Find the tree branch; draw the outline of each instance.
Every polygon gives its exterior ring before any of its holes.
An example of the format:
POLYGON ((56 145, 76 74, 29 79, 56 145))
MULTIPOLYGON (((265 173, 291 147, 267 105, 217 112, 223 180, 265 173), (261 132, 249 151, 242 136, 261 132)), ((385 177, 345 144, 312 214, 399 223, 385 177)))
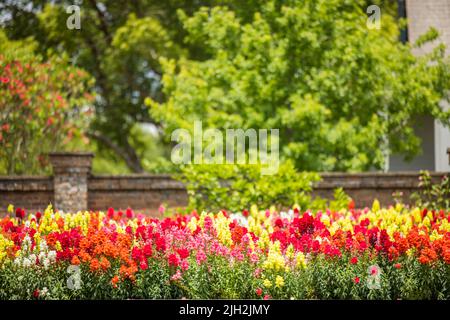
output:
POLYGON ((100 21, 100 28, 105 36, 108 44, 109 44, 112 42, 112 38, 110 33, 108 23, 104 14, 100 9, 97 4, 96 0, 90 0, 91 5, 95 10, 100 21))
POLYGON ((98 132, 87 132, 86 134, 87 136, 96 140, 103 144, 114 151, 117 155, 121 157, 132 171, 136 173, 141 173, 144 171, 140 162, 133 149, 132 155, 130 155, 130 150, 131 146, 126 148, 126 150, 117 144, 108 137, 98 132))

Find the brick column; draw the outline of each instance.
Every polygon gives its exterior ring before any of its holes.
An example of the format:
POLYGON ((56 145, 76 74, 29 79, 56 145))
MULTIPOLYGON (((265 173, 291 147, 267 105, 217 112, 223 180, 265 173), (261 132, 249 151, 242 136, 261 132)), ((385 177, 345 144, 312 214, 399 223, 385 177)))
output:
POLYGON ((74 212, 86 210, 88 209, 88 178, 90 174, 93 155, 92 153, 70 152, 57 152, 49 154, 50 162, 53 168, 54 200, 54 207, 65 212, 74 212))

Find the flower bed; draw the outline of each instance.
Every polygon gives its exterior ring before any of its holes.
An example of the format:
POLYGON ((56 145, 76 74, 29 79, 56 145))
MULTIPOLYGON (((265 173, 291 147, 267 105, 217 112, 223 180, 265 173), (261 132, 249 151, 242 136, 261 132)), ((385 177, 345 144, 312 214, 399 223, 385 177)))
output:
POLYGON ((131 210, 66 214, 53 211, 50 207, 43 213, 27 214, 21 209, 16 209, 14 217, 0 219, 0 299, 74 299, 143 298, 246 298, 327 299, 331 298, 360 299, 438 299, 450 297, 450 225, 448 212, 398 206, 383 209, 375 202, 373 208, 364 210, 344 209, 337 212, 300 213, 297 209, 279 213, 274 210, 260 211, 254 208, 241 214, 230 214, 223 211, 217 214, 193 214, 161 219, 151 218, 135 213, 131 210))

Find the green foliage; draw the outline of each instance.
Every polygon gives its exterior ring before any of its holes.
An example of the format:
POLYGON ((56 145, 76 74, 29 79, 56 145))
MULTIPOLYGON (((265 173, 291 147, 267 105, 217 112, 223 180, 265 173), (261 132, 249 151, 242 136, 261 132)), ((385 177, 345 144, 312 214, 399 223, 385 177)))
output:
POLYGON ((66 57, 51 56, 45 61, 40 55, 35 53, 36 43, 30 40, 20 41, 9 41, 0 29, 0 172, 10 174, 41 172, 47 165, 46 154, 51 151, 66 149, 65 145, 75 136, 80 136, 89 123, 93 98, 91 91, 94 82, 86 72, 71 65, 66 57))
POLYGON ((169 280, 174 270, 158 261, 150 261, 148 269, 139 272, 134 283, 129 280, 120 281, 115 289, 111 284, 111 279, 119 267, 114 265, 110 271, 95 275, 85 267, 81 268, 81 285, 79 290, 70 290, 67 286, 67 280, 70 275, 67 271, 68 263, 54 266, 46 270, 37 268, 31 272, 28 268, 20 268, 13 265, 4 265, 0 270, 0 299, 4 300, 33 299, 33 292, 38 288, 42 294, 44 287, 49 291, 38 299, 178 299, 182 298, 197 299, 260 299, 267 294, 274 299, 407 299, 450 299, 450 292, 447 283, 450 276, 450 266, 442 261, 435 262, 432 266, 424 265, 414 258, 403 258, 398 261, 400 268, 396 268, 387 257, 368 254, 359 258, 357 264, 350 264, 351 255, 345 255, 341 258, 331 258, 313 253, 309 258, 306 268, 280 273, 264 271, 258 277, 254 274, 255 266, 247 260, 232 262, 221 256, 211 256, 204 265, 195 264, 195 258, 189 258, 190 266, 179 281, 169 280), (367 285, 370 276, 369 267, 379 265, 379 286, 371 288, 367 285), (274 285, 276 277, 282 275, 285 284, 278 287, 274 285), (269 289, 264 286, 264 279, 270 280, 273 284, 269 289), (256 293, 257 288, 263 292, 260 297, 256 293))
POLYGON ((284 208, 297 204, 303 209, 310 208, 312 201, 310 195, 314 182, 319 180, 319 176, 315 173, 297 172, 291 162, 281 163, 277 173, 272 175, 261 175, 261 165, 188 165, 184 167, 178 178, 185 183, 189 197, 189 207, 192 209, 214 211, 225 209, 237 212, 254 204, 261 208, 268 208, 274 205, 284 208))
POLYGON ((432 181, 431 174, 427 171, 421 171, 419 179, 419 183, 420 191, 415 192, 411 195, 411 199, 415 201, 415 206, 422 208, 426 208, 430 210, 450 210, 450 178, 446 175, 442 178, 440 182, 436 182, 432 181))
MULTIPOLYGON (((225 7, 202 8, 191 16, 179 10, 179 16, 187 32, 186 42, 204 46, 207 57, 200 60, 160 58, 163 72, 162 85, 167 100, 163 103, 148 98, 147 103, 151 108, 151 116, 162 123, 167 137, 177 128, 191 129, 194 120, 203 119, 205 127, 220 128, 279 128, 283 156, 293 160, 298 170, 329 170, 352 171, 383 167, 385 152, 400 153, 409 159, 419 152, 420 141, 411 128, 417 115, 429 114, 446 122, 449 115, 441 109, 438 102, 449 98, 450 68, 442 46, 438 46, 431 54, 416 58, 411 51, 411 45, 398 42, 399 28, 393 16, 384 11, 380 30, 369 30, 366 25, 365 1, 332 0, 282 1, 254 1, 250 5, 254 10, 243 14, 236 4, 225 7)), ((426 40, 432 39, 436 34, 431 34, 426 40)))
POLYGON ((344 188, 336 188, 334 192, 334 196, 333 198, 326 207, 330 209, 330 211, 338 211, 342 209, 343 208, 347 208, 351 200, 352 200, 348 194, 347 195, 343 189, 344 188))

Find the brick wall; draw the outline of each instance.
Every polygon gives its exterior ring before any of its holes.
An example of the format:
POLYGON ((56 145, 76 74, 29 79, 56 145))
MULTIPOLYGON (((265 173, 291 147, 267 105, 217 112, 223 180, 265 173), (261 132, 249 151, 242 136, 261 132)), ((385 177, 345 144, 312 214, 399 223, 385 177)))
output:
MULTIPOLYGON (((0 177, 0 214, 4 214, 9 204, 25 208, 30 211, 44 210, 49 203, 56 203, 56 207, 68 211, 74 211, 86 208, 93 210, 105 210, 109 207, 120 209, 132 208, 137 211, 157 216, 159 204, 165 203, 170 207, 184 207, 187 203, 187 194, 182 183, 174 180, 168 175, 133 175, 111 176, 95 176, 85 169, 90 167, 91 154, 77 154, 72 159, 71 154, 56 154, 53 158, 52 164, 56 166, 53 177, 28 177, 24 176, 8 177, 0 177)), ((403 192, 406 203, 410 194, 418 189, 418 172, 401 172, 379 173, 371 172, 357 174, 339 173, 322 173, 322 181, 315 186, 314 195, 331 198, 335 188, 342 187, 355 200, 357 207, 371 206, 374 198, 378 198, 384 206, 393 203, 392 193, 398 191, 403 192)), ((433 180, 439 181, 445 173, 432 173, 433 180)))
POLYGON ((4 176, 0 176, 0 215, 5 214, 8 204, 16 204, 21 207, 34 211, 44 210, 48 203, 53 202, 53 182, 52 178, 48 177, 13 176, 6 177, 4 176))
POLYGON ((94 176, 89 179, 88 193, 89 197, 88 205, 90 209, 97 210, 105 210, 105 208, 112 207, 119 209, 124 209, 130 207, 137 211, 153 215, 157 215, 160 204, 164 203, 171 207, 184 207, 187 203, 187 193, 182 183, 174 180, 168 175, 128 175, 124 176, 94 176))

